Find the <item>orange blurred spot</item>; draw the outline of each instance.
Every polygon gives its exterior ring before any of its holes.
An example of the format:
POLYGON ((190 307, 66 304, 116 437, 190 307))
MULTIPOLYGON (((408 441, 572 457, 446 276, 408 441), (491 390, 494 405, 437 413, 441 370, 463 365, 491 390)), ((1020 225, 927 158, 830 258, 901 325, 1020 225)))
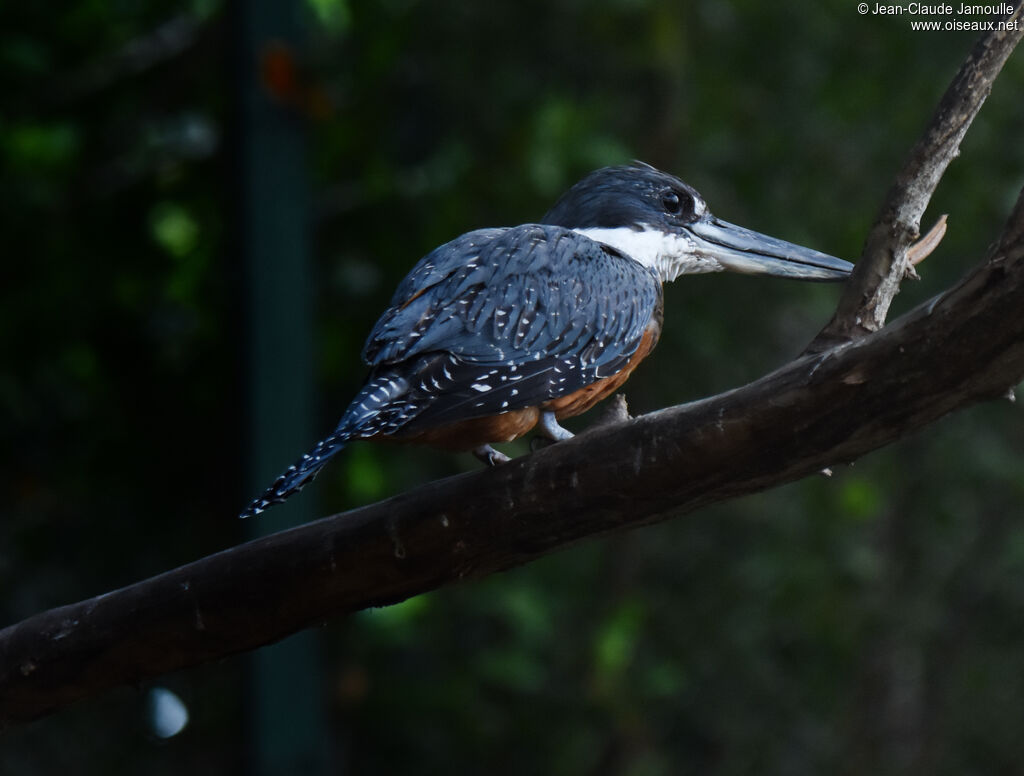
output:
POLYGON ((268 94, 277 102, 293 107, 312 119, 325 119, 332 113, 332 103, 325 89, 318 85, 310 85, 305 83, 297 60, 291 48, 281 41, 271 41, 264 48, 260 57, 260 82, 268 94))
POLYGON ((260 73, 261 83, 270 95, 282 102, 291 103, 300 91, 296 62, 290 48, 285 44, 279 41, 271 41, 263 50, 260 63, 260 73))

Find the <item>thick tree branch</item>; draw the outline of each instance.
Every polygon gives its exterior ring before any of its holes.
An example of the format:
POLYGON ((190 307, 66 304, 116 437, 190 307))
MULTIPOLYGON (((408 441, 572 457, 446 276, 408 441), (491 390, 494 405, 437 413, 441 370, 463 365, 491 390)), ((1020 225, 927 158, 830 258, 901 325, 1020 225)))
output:
POLYGON ((992 85, 1009 56, 1024 35, 1024 1, 1015 0, 1013 13, 996 21, 1007 21, 1009 29, 988 31, 981 36, 943 96, 924 134, 912 149, 888 192, 877 219, 869 233, 860 258, 832 319, 808 348, 808 352, 818 352, 837 343, 851 340, 883 327, 891 303, 910 267, 906 257, 907 250, 919 235, 920 221, 945 170, 957 155, 964 136, 991 90, 992 85))
POLYGON ((448 583, 517 566, 583 538, 655 522, 714 502, 766 489, 857 458, 974 401, 1003 395, 1024 376, 1024 191, 989 259, 955 287, 891 325, 851 343, 850 313, 870 309, 879 326, 888 306, 886 281, 913 238, 926 202, 1012 43, 992 34, 975 49, 951 90, 975 94, 968 107, 948 94, 938 112, 944 127, 930 129, 915 168, 902 172, 883 209, 883 225, 871 231, 856 294, 837 315, 840 343, 821 353, 805 356, 749 385, 712 398, 600 428, 495 469, 442 480, 382 502, 232 548, 120 590, 40 614, 0 631, 0 725, 31 719, 98 692, 263 645, 339 613, 394 602, 448 583))
POLYGON ((711 503, 765 489, 856 458, 977 400, 1000 396, 1024 377, 1024 192, 991 258, 954 288, 870 336, 814 356, 806 356, 749 385, 712 398, 603 427, 494 469, 445 479, 388 500, 236 547, 111 593, 39 614, 0 632, 0 724, 29 719, 109 687, 137 681, 265 644, 339 613, 395 602, 451 582, 514 567, 585 537, 655 522, 711 503))

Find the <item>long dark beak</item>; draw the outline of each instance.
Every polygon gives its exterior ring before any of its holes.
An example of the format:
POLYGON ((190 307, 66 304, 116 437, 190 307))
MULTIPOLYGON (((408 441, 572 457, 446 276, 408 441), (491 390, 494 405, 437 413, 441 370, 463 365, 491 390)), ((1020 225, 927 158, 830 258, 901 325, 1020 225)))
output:
POLYGON ((853 265, 844 260, 735 225, 708 215, 685 227, 695 238, 697 252, 719 262, 726 270, 746 274, 757 274, 816 281, 838 281, 849 277, 853 265))

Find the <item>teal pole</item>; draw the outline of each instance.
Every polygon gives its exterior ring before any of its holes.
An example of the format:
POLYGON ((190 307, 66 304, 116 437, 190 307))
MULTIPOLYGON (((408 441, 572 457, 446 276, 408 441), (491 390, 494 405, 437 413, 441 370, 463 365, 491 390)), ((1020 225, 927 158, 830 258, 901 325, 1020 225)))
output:
MULTIPOLYGON (((244 327, 248 343, 244 386, 248 393, 246 494, 257 494, 314 441, 310 212, 304 116, 288 101, 274 96, 265 83, 263 64, 269 54, 298 57, 303 45, 305 4, 291 0, 235 0, 230 22, 235 42, 236 125, 235 208, 245 280, 244 327)), ((260 776, 322 776, 329 772, 322 647, 318 632, 307 631, 252 653, 246 706, 247 772, 260 776)), ((313 519, 314 500, 307 493, 244 523, 250 539, 313 519)))

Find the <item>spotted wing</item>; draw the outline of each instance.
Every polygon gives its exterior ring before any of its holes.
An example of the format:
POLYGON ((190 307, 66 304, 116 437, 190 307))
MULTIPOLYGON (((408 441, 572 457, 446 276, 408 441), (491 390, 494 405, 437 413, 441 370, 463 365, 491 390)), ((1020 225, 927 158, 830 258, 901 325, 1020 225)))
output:
POLYGON ((411 388, 404 401, 405 431, 413 431, 449 422, 533 406, 572 392, 621 370, 632 356, 653 316, 660 315, 661 284, 648 269, 612 248, 560 227, 527 224, 516 228, 481 230, 464 235, 428 254, 400 285, 391 304, 369 335, 363 357, 377 372, 401 373, 411 388))

